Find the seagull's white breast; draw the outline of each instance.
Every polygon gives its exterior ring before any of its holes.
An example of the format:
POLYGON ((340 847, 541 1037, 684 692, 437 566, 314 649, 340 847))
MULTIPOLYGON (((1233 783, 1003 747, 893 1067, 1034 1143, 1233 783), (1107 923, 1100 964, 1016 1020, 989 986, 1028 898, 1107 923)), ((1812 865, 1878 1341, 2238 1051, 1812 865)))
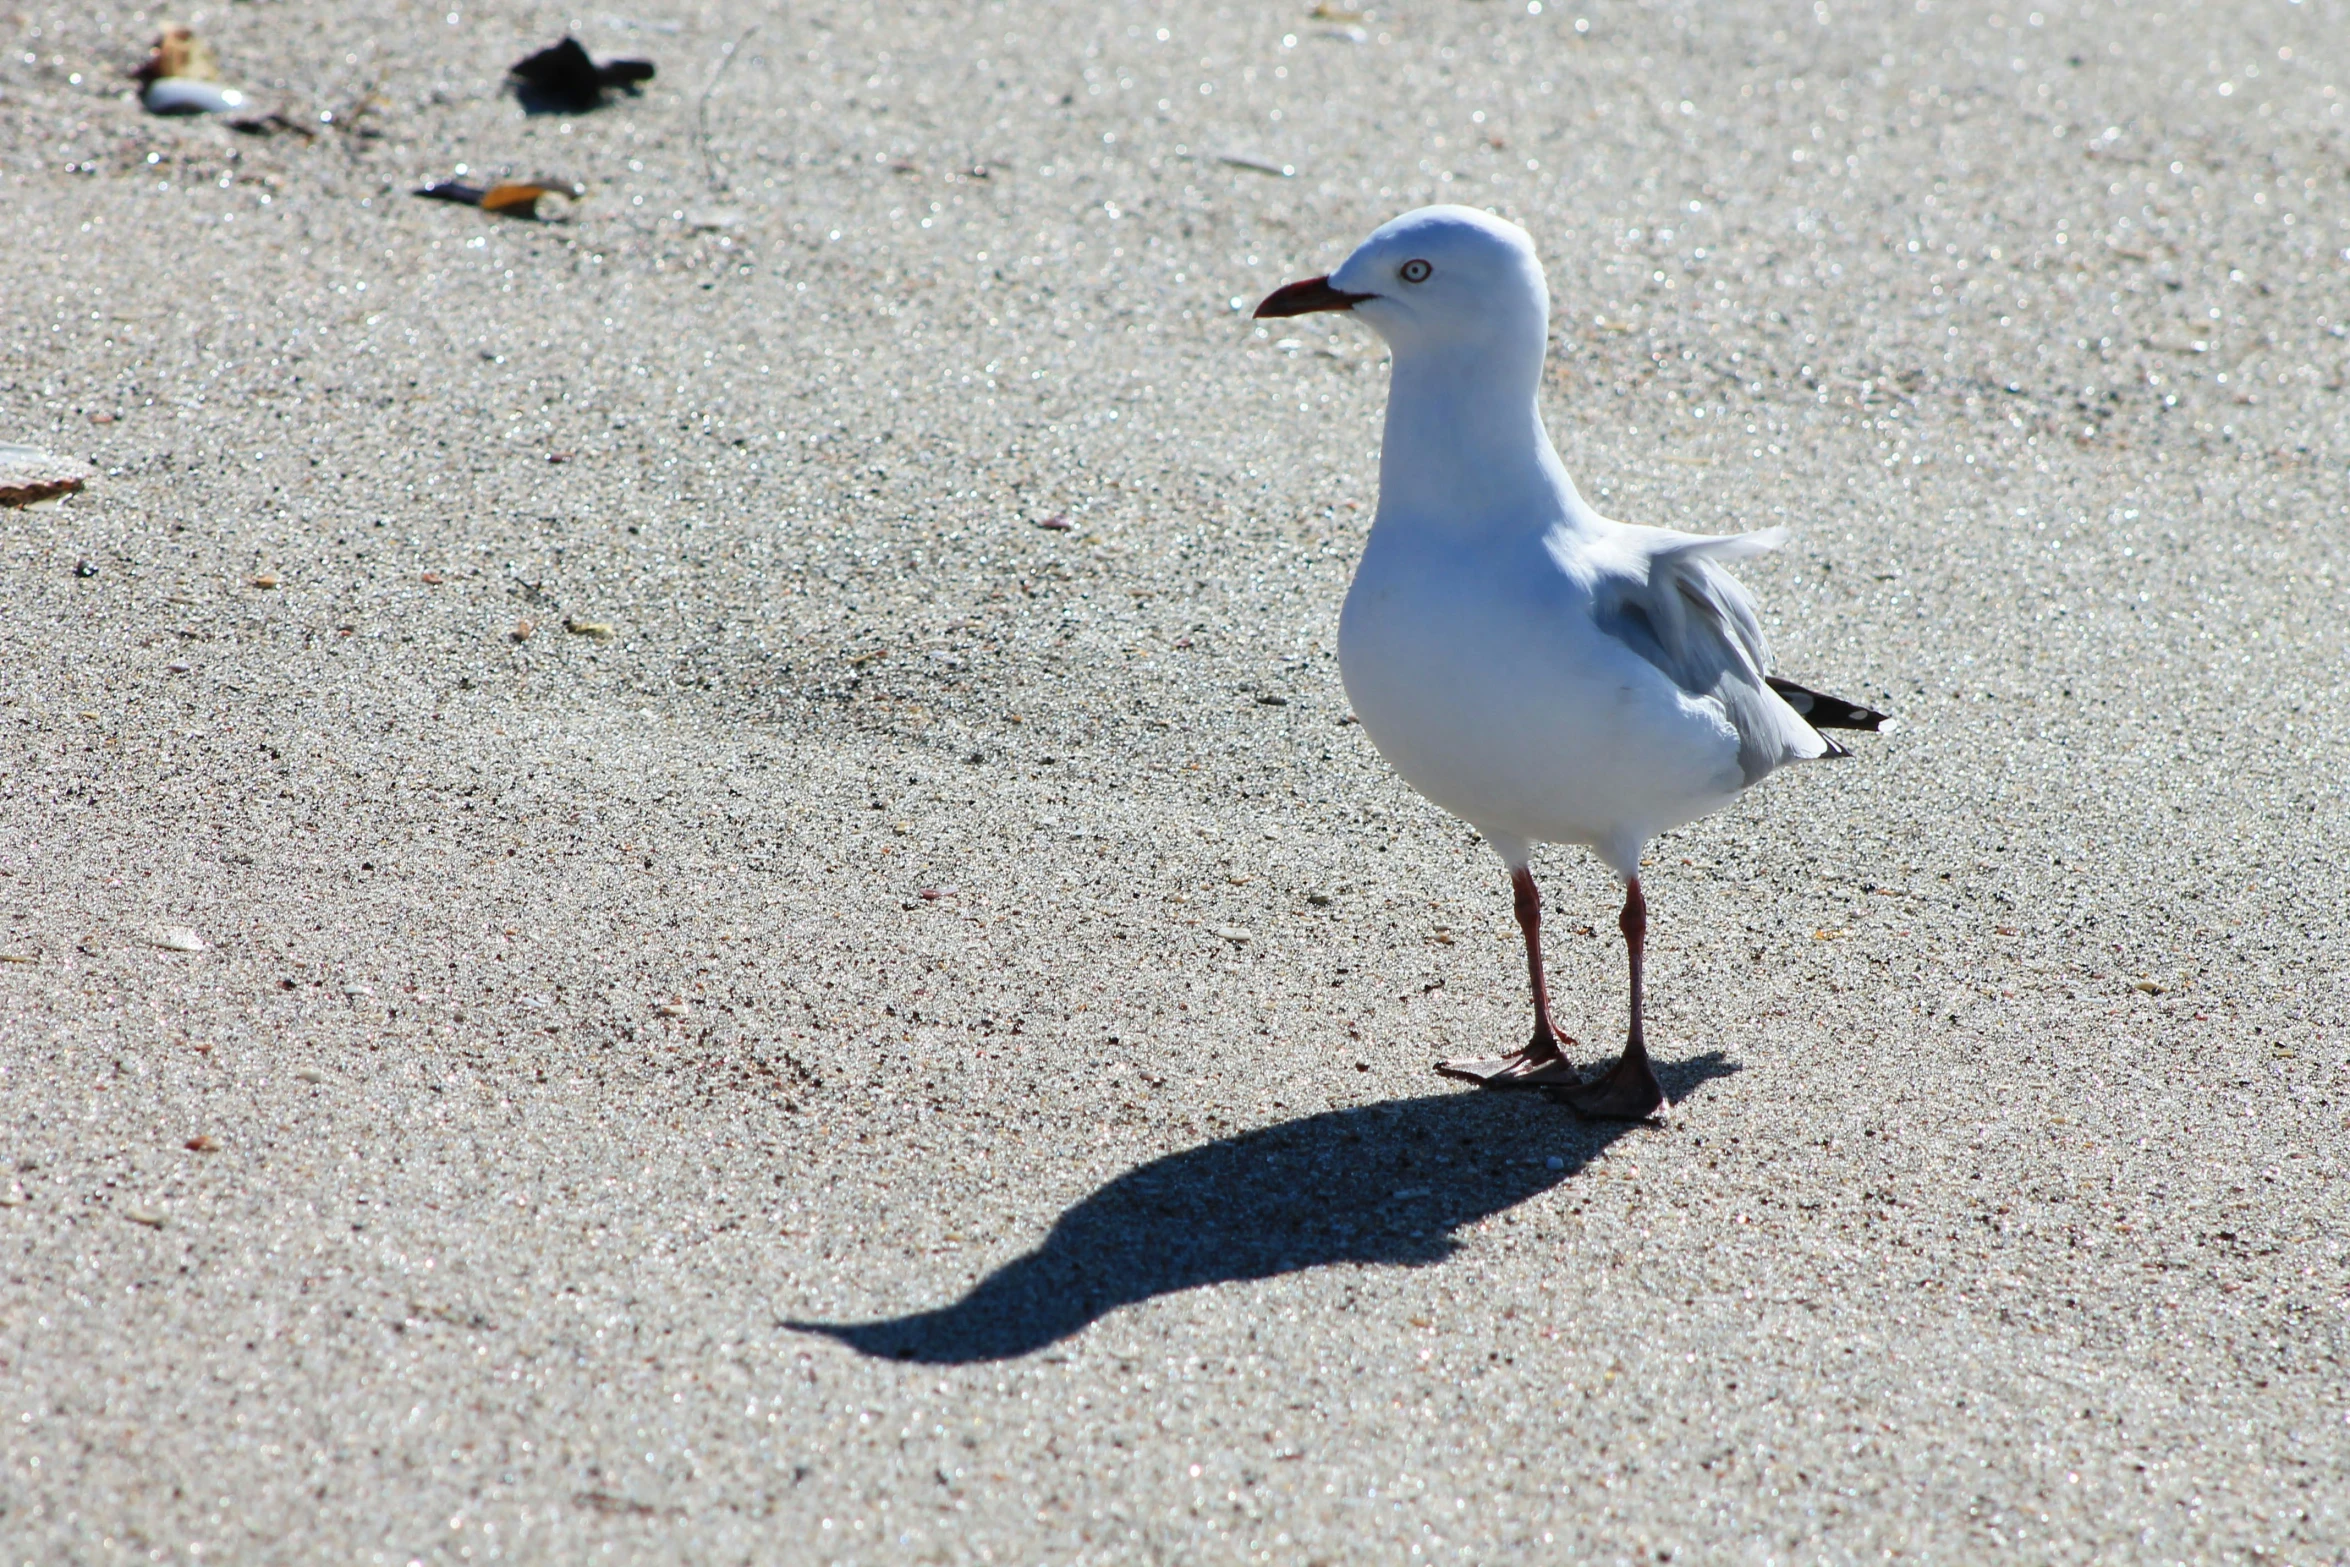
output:
POLYGON ((1340 669, 1357 717, 1383 757, 1421 794, 1477 827, 1507 853, 1509 840, 1587 843, 1613 863, 1636 854, 1640 841, 1718 809, 1742 789, 1737 736, 1717 704, 1690 696, 1593 621, 1591 594, 1532 531, 1464 540, 1449 530, 1388 526, 1374 529, 1343 608, 1340 632, 1340 669))

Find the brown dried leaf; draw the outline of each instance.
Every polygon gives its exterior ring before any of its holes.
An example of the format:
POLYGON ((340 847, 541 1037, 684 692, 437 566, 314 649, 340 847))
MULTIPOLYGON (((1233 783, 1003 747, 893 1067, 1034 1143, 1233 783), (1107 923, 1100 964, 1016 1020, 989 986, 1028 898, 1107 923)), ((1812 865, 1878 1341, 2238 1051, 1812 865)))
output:
POLYGON ((542 196, 557 195, 576 200, 585 196, 585 186, 577 182, 546 179, 497 182, 485 188, 458 181, 441 181, 419 188, 415 193, 422 197, 475 206, 493 214, 533 220, 538 216, 536 203, 542 196))
POLYGON ((558 195, 575 200, 585 196, 585 187, 575 183, 520 181, 495 184, 484 193, 480 205, 487 212, 536 218, 536 202, 543 196, 558 195))

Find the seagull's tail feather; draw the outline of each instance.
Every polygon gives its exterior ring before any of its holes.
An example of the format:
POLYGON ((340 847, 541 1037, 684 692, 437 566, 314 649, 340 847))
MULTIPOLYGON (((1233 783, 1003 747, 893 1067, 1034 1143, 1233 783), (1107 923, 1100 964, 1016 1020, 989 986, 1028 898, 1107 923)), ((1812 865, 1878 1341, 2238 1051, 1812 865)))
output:
POLYGON ((1673 555, 1685 558, 1701 558, 1721 563, 1735 562, 1778 550, 1786 541, 1790 533, 1785 526, 1773 526, 1736 535, 1679 536, 1655 552, 1659 555, 1673 555))
POLYGON ((1889 715, 1840 698, 1811 690, 1793 681, 1770 675, 1766 682, 1791 708, 1816 730, 1838 729, 1879 731, 1888 719, 1889 715))

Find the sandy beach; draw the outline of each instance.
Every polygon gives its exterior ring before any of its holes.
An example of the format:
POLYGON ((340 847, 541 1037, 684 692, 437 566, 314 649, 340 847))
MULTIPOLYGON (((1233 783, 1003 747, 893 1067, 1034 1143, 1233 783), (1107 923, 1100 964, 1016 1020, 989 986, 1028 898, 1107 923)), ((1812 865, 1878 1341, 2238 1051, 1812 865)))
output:
MULTIPOLYGON (((166 12, 34 2, 0 13, 0 438, 87 462, 83 491, 0 515, 0 1555, 4 1562, 2350 1562, 2350 603, 2350 13, 2338 0, 2202 6, 1416 0, 1385 7, 474 5, 208 3, 184 11, 251 121, 147 114, 130 79, 166 12), (1746 567, 1784 672, 1900 716, 1851 761, 1796 769, 1650 851, 1650 1043, 1681 1114, 1667 1129, 1596 1125, 1429 1069, 1524 1037, 1521 953, 1499 862, 1382 767, 1338 682, 1336 616, 1376 498, 1384 350, 1344 316, 1249 320, 1268 289, 1329 267, 1385 217, 1437 200, 1492 207, 1535 235, 1554 297, 1545 415, 1582 491, 1611 516, 1715 533, 1786 524, 1789 548, 1746 567), (505 67, 565 35, 658 73, 591 112, 525 114, 505 67), (524 220, 412 194, 432 181, 578 183, 524 220)), ((1541 856, 1560 1018, 1595 1065, 1624 1027, 1614 882, 1579 849, 1541 856)))

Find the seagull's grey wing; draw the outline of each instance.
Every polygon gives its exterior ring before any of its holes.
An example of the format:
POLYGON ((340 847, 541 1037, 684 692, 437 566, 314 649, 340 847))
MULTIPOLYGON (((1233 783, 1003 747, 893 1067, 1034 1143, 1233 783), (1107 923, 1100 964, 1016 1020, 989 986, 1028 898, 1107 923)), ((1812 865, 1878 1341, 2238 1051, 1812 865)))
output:
POLYGON ((1749 785, 1784 763, 1844 753, 1803 719, 1768 682, 1769 649, 1752 598, 1722 564, 1775 549, 1785 534, 1778 528, 1732 537, 1700 537, 1657 530, 1625 530, 1620 539, 1628 547, 1610 551, 1593 579, 1594 605, 1600 627, 1656 666, 1691 696, 1715 701, 1738 735, 1740 769, 1749 785))

